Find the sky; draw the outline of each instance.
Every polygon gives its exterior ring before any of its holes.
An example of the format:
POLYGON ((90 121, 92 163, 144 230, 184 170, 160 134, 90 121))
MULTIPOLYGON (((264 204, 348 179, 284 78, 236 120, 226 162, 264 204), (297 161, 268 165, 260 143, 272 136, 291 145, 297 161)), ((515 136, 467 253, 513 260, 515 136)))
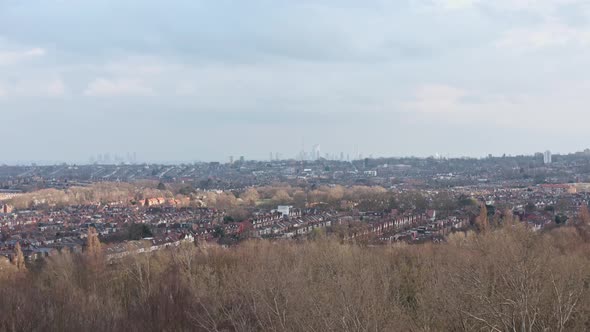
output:
POLYGON ((590 1, 570 0, 217 0, 0 0, 0 164, 33 161, 59 161, 83 163, 99 154, 136 154, 139 161, 228 161, 229 156, 268 160, 270 152, 278 152, 284 157, 293 157, 319 143, 323 152, 380 156, 475 156, 531 153, 547 150, 565 153, 590 148, 590 1))

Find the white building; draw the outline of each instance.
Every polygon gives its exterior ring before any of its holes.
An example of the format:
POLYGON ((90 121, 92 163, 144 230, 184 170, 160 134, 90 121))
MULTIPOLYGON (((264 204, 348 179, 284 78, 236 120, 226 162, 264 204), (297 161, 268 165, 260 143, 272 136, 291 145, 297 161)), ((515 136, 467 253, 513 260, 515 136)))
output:
POLYGON ((551 164, 552 162, 552 155, 550 151, 545 151, 543 155, 544 159, 544 163, 547 164, 551 164))
POLYGON ((279 212, 284 216, 289 216, 292 208, 294 207, 292 206, 287 206, 279 205, 277 209, 277 212, 279 212))
POLYGON ((313 160, 319 160, 321 157, 321 149, 320 144, 317 144, 313 146, 312 157, 313 160))

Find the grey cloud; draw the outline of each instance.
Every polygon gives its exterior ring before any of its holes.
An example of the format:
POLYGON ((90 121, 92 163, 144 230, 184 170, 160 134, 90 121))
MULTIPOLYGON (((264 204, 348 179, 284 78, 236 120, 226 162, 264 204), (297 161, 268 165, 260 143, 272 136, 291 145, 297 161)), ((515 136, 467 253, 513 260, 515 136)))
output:
POLYGON ((271 61, 275 58, 290 58, 311 61, 360 61, 371 62, 431 55, 444 50, 447 46, 460 47, 459 40, 448 36, 463 28, 451 17, 434 20, 425 16, 422 21, 410 16, 412 8, 403 2, 396 6, 385 6, 379 1, 370 1, 363 5, 349 6, 334 1, 312 2, 268 1, 176 1, 165 3, 158 1, 122 1, 106 0, 102 1, 36 1, 34 5, 8 4, 0 13, 0 35, 5 34, 10 38, 32 44, 41 44, 56 51, 98 58, 132 53, 139 54, 145 53, 179 57, 186 61, 212 61, 249 62, 271 61))
MULTIPOLYGON (((5 150, 5 158, 44 159, 85 160, 91 153, 136 151, 147 159, 225 159, 229 154, 265 158, 270 150, 295 155, 303 138, 334 152, 349 151, 356 145, 367 154, 400 155, 518 153, 547 149, 569 151, 566 147, 589 138, 584 130, 569 131, 570 123, 582 124, 590 118, 581 112, 587 103, 585 90, 588 46, 583 43, 556 43, 537 51, 498 48, 497 42, 517 28, 535 31, 544 26, 547 12, 512 6, 513 2, 478 1, 474 7, 454 10, 434 7, 432 1, 276 0, 234 1, 156 0, 58 0, 0 1, 0 52, 19 52, 37 48, 45 49, 44 56, 0 68, 0 116, 12 125, 0 132, 0 140, 23 137, 5 150), (415 92, 422 86, 441 86, 468 92, 464 97, 443 98, 435 93, 418 98, 415 92), (61 88, 69 92, 60 98, 52 98, 35 90, 59 92, 61 88), (404 105, 421 106, 420 112, 404 109, 404 105), (554 126, 556 133, 569 132, 558 137, 545 131, 554 126), (47 143, 57 148, 48 150, 43 147, 47 143)), ((541 0, 560 24, 583 31, 585 23, 578 7, 557 6, 555 11, 550 0, 541 0)))

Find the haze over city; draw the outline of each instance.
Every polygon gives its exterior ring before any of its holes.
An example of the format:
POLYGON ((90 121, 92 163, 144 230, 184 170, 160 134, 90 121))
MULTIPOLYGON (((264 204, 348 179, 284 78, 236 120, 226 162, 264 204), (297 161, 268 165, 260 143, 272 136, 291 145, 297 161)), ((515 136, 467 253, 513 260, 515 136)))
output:
POLYGON ((0 331, 193 331, 197 332, 312 331, 590 331, 590 99, 590 0, 0 0, 0 331))
POLYGON ((278 152, 287 159, 297 156, 304 138, 308 149, 318 143, 325 152, 353 154, 358 149, 366 156, 443 155, 480 157, 489 154, 527 154, 547 150, 565 153, 584 150, 590 137, 585 125, 590 118, 587 111, 590 34, 588 2, 572 0, 508 1, 445 0, 355 1, 113 1, 0 1, 0 138, 4 143, 0 163, 41 160, 84 163, 99 153, 121 154, 134 151, 141 161, 227 161, 230 156, 267 160, 270 152, 278 152))

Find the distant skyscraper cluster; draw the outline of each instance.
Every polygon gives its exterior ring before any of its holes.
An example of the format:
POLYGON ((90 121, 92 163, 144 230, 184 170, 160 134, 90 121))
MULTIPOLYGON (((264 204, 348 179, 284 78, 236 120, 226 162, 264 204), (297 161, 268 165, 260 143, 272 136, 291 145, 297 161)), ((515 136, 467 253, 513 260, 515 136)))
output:
POLYGON ((90 163, 92 164, 96 163, 97 164, 102 164, 106 165, 111 164, 137 164, 137 156, 136 152, 128 152, 124 155, 114 154, 109 153, 99 154, 95 157, 90 158, 90 163))
POLYGON ((298 156, 299 161, 300 160, 319 160, 321 157, 321 145, 319 144, 314 144, 311 151, 305 151, 305 149, 303 146, 298 156))
MULTIPOLYGON (((322 157, 321 144, 316 144, 312 146, 311 151, 306 151, 304 144, 301 150, 297 156, 298 160, 306 161, 310 161, 322 159, 337 161, 351 161, 351 155, 347 153, 346 156, 344 152, 335 153, 331 153, 325 152, 322 157)), ((358 150, 352 156, 353 160, 358 160, 362 159, 362 155, 358 150)))

